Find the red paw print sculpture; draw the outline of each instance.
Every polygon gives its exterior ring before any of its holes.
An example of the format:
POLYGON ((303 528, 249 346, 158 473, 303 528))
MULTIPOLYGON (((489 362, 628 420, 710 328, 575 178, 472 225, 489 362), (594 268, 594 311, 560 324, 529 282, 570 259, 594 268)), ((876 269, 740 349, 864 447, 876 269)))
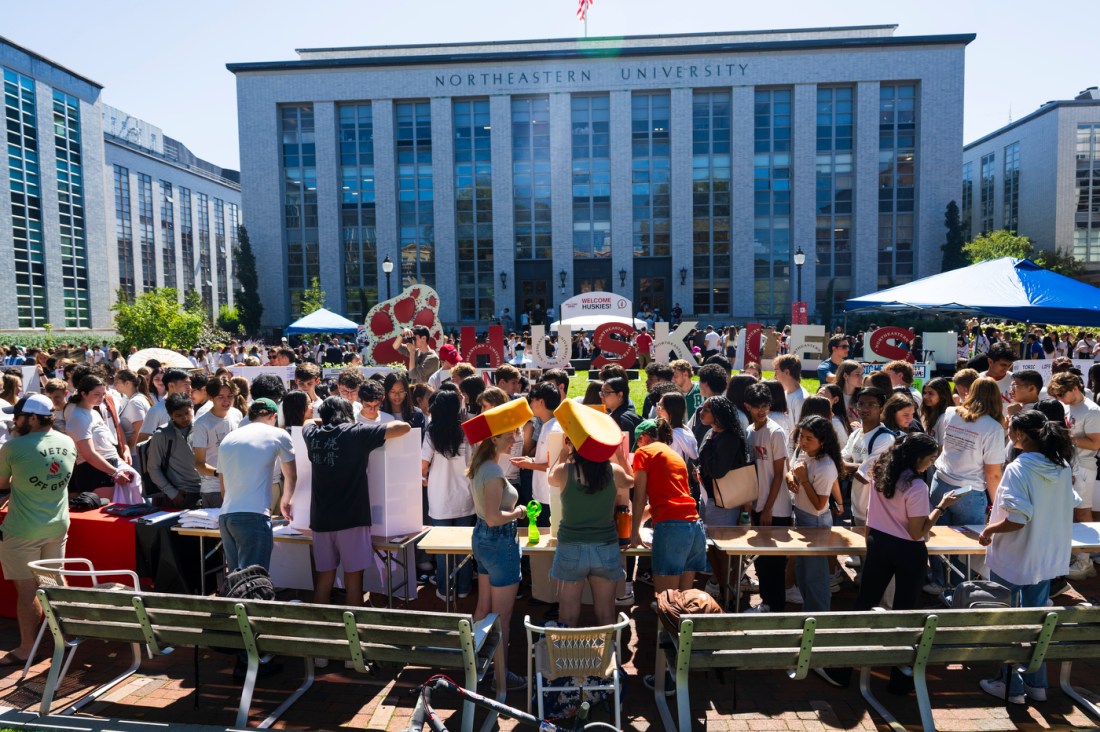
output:
POLYGON ((402 356, 394 347, 394 341, 404 329, 422 325, 430 330, 429 344, 436 351, 443 341, 442 329, 438 318, 439 296, 432 288, 422 285, 412 285, 394 298, 379 303, 368 312, 364 329, 360 331, 360 345, 367 349, 365 361, 381 366, 396 363, 407 363, 407 358, 402 356))

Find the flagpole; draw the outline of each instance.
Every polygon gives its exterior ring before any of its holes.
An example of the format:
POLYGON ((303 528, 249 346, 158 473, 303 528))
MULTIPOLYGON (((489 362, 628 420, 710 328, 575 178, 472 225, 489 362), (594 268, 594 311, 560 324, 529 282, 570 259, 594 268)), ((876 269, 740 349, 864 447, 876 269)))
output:
POLYGON ((584 16, 584 26, 585 38, 589 37, 588 36, 587 27, 587 11, 584 16))

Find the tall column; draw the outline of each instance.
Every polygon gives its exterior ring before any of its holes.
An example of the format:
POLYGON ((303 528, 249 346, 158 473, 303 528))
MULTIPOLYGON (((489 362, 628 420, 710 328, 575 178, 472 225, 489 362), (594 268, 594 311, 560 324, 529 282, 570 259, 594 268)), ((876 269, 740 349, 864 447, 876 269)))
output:
POLYGON ((610 93, 610 158, 611 180, 611 281, 613 285, 610 289, 619 294, 624 294, 633 302, 637 299, 634 290, 632 196, 632 162, 631 91, 615 91, 610 93), (620 270, 626 270, 625 286, 620 285, 620 270))
MULTIPOLYGON (((951 201, 960 201, 960 175, 963 152, 963 107, 958 101, 963 98, 963 48, 951 52, 959 56, 958 61, 950 66, 951 72, 942 74, 939 83, 919 83, 917 89, 917 134, 916 218, 914 237, 914 280, 941 272, 942 248, 946 234, 943 224, 947 204, 951 201)), ((1000 207, 996 221, 999 227, 1003 220, 1004 160, 1003 146, 997 156, 995 169, 1000 182, 996 199, 1000 207)), ((1063 175, 1060 179, 1068 187, 1073 186, 1073 178, 1063 175)), ((975 175, 980 175, 980 160, 975 167, 975 175)), ((1056 241, 1071 241, 1070 236, 1056 241)), ((1063 217, 1068 222, 1072 217, 1063 217)))
POLYGON ((375 176, 376 236, 376 254, 380 301, 385 298, 386 276, 383 271, 383 262, 388 256, 395 269, 389 276, 391 295, 401 291, 400 276, 400 254, 398 244, 398 217, 396 193, 397 181, 395 139, 395 122, 393 101, 389 99, 378 99, 371 102, 373 130, 375 176))
POLYGON ((458 293, 456 285, 457 266, 454 182, 453 122, 452 100, 448 97, 431 98, 432 155, 433 165, 435 287, 440 297, 440 319, 445 322, 457 322, 459 318, 458 293))
POLYGON ((688 312, 692 311, 694 274, 693 245, 692 137, 693 113, 693 90, 685 88, 671 90, 670 125, 671 169, 670 173, 671 257, 672 294, 670 308, 677 302, 688 312), (681 268, 686 268, 687 274, 682 285, 680 273, 681 268))
POLYGON ((335 312, 342 314, 346 312, 340 217, 340 193, 337 151, 335 104, 331 102, 314 102, 314 123, 316 147, 317 200, 318 212, 318 244, 321 288, 325 293, 325 307, 335 312))
POLYGON ((856 91, 855 174, 854 208, 853 212, 854 226, 852 241, 852 297, 876 291, 878 279, 878 167, 879 145, 879 82, 859 82, 856 91))
POLYGON ((800 246, 805 255, 806 260, 801 272, 802 300, 807 301, 811 318, 815 312, 816 298, 816 84, 799 84, 794 87, 792 120, 793 126, 792 179, 793 187, 792 199, 791 284, 790 290, 792 302, 798 298, 798 269, 794 263, 794 254, 800 246))
POLYGON ((572 149, 571 96, 567 93, 550 94, 551 195, 552 211, 552 252, 553 262, 550 287, 556 306, 572 295, 573 269, 572 149), (559 274, 566 271, 566 295, 560 293, 559 274))
POLYGON ((514 233, 514 210, 512 204, 512 157, 511 98, 507 95, 497 95, 490 98, 491 149, 492 169, 493 261, 492 282, 495 294, 493 312, 498 315, 505 307, 512 308, 515 301, 515 289, 517 285, 514 270, 515 254, 514 233), (502 287, 500 281, 501 272, 505 275, 507 285, 502 287))
POLYGON ((736 319, 751 318, 754 312, 754 186, 753 179, 754 117, 754 88, 750 86, 731 88, 731 249, 732 253, 731 300, 733 314, 736 319))

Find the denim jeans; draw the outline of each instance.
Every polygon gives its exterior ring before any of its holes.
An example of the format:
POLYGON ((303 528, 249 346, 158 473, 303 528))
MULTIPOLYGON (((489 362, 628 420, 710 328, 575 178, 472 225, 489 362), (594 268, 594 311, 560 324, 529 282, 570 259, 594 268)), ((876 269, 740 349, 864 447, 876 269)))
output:
MULTIPOLYGON (((473 566, 471 562, 467 562, 455 575, 456 592, 460 594, 467 594, 471 591, 473 566)), ((445 555, 438 555, 435 560, 436 568, 436 582, 437 590, 444 595, 448 594, 449 582, 446 571, 445 555)), ((477 514, 449 519, 441 519, 429 518, 433 526, 472 527, 476 525, 477 514)))
MULTIPOLYGON (((937 525, 951 526, 974 525, 981 525, 985 523, 986 516, 987 498, 983 483, 977 489, 964 495, 946 510, 937 522, 937 525)), ((946 586, 953 586, 957 584, 954 577, 949 576, 945 560, 939 556, 930 556, 932 582, 946 586)), ((949 483, 937 474, 932 480, 930 501, 933 508, 937 506, 945 494, 962 486, 949 483)), ((952 557, 952 564, 965 575, 966 563, 952 557)))
MULTIPOLYGON (((1044 580, 1038 583, 1030 585, 1016 585, 991 572, 992 581, 1002 584, 1012 592, 1016 607, 1044 607, 1049 596, 1050 580, 1044 580)), ((1048 682, 1046 663, 1033 673, 1021 674, 1008 665, 1002 666, 998 679, 1003 680, 1009 679, 1009 695, 1017 695, 1024 693, 1023 685, 1038 688, 1047 688, 1048 682)))
MULTIPOLYGON (((828 557, 798 557, 795 564, 796 581, 803 598, 803 612, 816 612, 829 611, 831 600, 831 577, 828 567, 828 557)), ((832 514, 828 511, 816 516, 794 507, 794 525, 800 528, 817 527, 832 528, 832 514)))
POLYGON ((257 564, 262 566, 269 571, 273 546, 273 537, 270 517, 264 514, 248 512, 236 512, 220 515, 219 524, 225 559, 230 572, 257 564))

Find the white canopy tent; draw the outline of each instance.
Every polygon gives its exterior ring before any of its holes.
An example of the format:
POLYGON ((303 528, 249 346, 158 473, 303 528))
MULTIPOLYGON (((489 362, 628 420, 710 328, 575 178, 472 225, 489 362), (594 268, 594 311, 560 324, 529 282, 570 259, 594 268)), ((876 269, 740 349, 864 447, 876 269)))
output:
POLYGON ((598 326, 604 323, 619 323, 627 325, 639 330, 647 325, 644 320, 633 318, 610 315, 586 315, 553 322, 549 327, 552 332, 558 331, 561 325, 568 325, 573 331, 582 330, 593 330, 598 326))

